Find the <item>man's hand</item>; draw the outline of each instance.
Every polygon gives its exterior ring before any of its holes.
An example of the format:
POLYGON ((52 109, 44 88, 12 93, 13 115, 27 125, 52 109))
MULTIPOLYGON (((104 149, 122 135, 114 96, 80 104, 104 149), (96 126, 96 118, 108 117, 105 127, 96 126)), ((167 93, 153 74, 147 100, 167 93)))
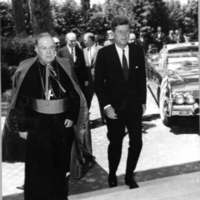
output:
POLYGON ((117 115, 114 109, 110 104, 108 107, 104 108, 105 115, 109 118, 112 119, 117 119, 117 115))
POLYGON ((142 104, 142 108, 143 114, 145 113, 146 109, 146 104, 142 104))
POLYGON ((64 124, 65 128, 68 128, 72 127, 73 123, 74 122, 69 119, 65 119, 64 124))
POLYGON ((85 81, 84 84, 86 86, 90 85, 89 84, 89 81, 85 81))
POLYGON ((20 130, 19 135, 21 138, 26 140, 28 135, 28 132, 24 131, 23 132, 21 131, 20 130))

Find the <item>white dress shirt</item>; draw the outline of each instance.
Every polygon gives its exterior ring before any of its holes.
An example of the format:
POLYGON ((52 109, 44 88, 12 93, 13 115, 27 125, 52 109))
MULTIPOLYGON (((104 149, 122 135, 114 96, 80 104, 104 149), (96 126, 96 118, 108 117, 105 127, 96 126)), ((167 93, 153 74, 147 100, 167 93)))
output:
MULTIPOLYGON (((123 49, 119 47, 115 44, 116 49, 121 63, 121 67, 122 65, 122 59, 123 53, 123 49)), ((124 49, 125 56, 127 60, 128 66, 129 68, 129 47, 127 44, 124 49)))

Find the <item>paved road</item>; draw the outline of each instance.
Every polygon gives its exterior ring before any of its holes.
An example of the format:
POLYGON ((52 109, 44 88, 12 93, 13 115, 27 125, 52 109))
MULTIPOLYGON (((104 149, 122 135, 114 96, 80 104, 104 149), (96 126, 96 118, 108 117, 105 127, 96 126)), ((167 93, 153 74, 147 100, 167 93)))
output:
MULTIPOLYGON (((169 128, 163 125, 159 117, 158 109, 151 95, 148 93, 147 109, 143 121, 144 130, 143 137, 143 148, 137 168, 137 172, 140 172, 151 169, 156 169, 162 167, 172 166, 185 163, 200 161, 200 138, 198 134, 198 121, 194 119, 186 119, 176 120, 171 128, 169 128)), ((95 185, 96 181, 102 181, 103 187, 107 187, 105 185, 108 170, 107 163, 107 146, 108 144, 106 136, 106 126, 101 124, 98 120, 100 116, 96 97, 94 97, 90 113, 90 117, 94 122, 92 132, 92 136, 93 154, 95 155, 99 170, 97 170, 89 175, 84 179, 85 183, 79 185, 79 183, 72 184, 72 193, 83 192, 88 190, 85 185, 89 183, 94 186, 93 190, 102 188, 95 185), (102 180, 97 180, 100 176, 102 180), (99 176, 95 174, 99 172, 99 176)), ((13 164, 7 163, 2 163, 3 179, 3 195, 5 195, 21 193, 21 191, 16 189, 16 186, 23 184, 24 167, 22 162, 13 164)), ((126 137, 124 141, 123 150, 123 154, 118 171, 118 175, 124 175, 128 143, 128 138, 126 137)))

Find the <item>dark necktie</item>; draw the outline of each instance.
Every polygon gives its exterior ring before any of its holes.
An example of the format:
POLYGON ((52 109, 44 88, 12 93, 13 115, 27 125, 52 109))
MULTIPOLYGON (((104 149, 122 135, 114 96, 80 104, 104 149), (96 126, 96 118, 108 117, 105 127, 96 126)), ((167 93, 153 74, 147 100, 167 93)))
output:
POLYGON ((123 48, 122 61, 122 66, 125 79, 125 80, 129 80, 128 79, 129 70, 127 60, 126 58, 124 49, 123 48))

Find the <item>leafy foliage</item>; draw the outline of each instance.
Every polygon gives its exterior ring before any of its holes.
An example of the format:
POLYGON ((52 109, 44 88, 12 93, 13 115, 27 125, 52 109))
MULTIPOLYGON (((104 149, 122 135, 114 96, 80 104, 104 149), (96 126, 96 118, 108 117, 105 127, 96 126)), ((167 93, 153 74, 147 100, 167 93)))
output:
POLYGON ((11 5, 7 4, 9 3, 4 2, 0 2, 0 12, 1 28, 1 35, 7 37, 15 35, 15 28, 14 21, 11 8, 11 5))
POLYGON ((31 57, 35 55, 34 48, 34 40, 31 36, 26 38, 16 37, 12 38, 2 37, 1 40, 2 41, 1 48, 1 62, 3 63, 7 63, 8 66, 17 66, 19 63, 20 62, 25 59, 31 57))
MULTIPOLYGON (((181 6, 180 2, 175 0, 174 1, 154 0, 106 0, 105 5, 94 5, 90 8, 87 8, 87 12, 73 0, 66 0, 64 4, 60 4, 52 3, 50 8, 49 0, 42 1, 38 0, 32 0, 34 7, 32 10, 33 18, 36 22, 33 21, 33 33, 37 33, 37 30, 46 31, 51 30, 51 32, 56 33, 61 39, 63 35, 70 31, 77 32, 78 36, 87 31, 93 32, 102 36, 105 36, 106 30, 110 29, 111 22, 114 16, 119 15, 125 15, 130 19, 132 31, 137 33, 141 30, 153 31, 157 26, 161 26, 166 33, 171 29, 181 28, 186 33, 191 36, 193 40, 197 40, 198 32, 198 0, 191 0, 189 4, 185 6, 181 6)), ((0 14, 2 26, 1 32, 2 40, 2 62, 8 63, 8 65, 17 65, 19 61, 34 54, 31 39, 31 37, 25 37, 25 39, 20 39, 18 36, 14 37, 16 34, 16 27, 15 25, 11 7, 8 3, 0 2, 0 14)))
POLYGON ((193 38, 191 39, 197 40, 198 36, 198 1, 193 0, 191 1, 190 1, 189 5, 186 6, 182 9, 184 10, 183 27, 185 32, 193 38))
POLYGON ((72 30, 75 28, 79 28, 80 24, 82 24, 83 18, 81 12, 82 12, 80 7, 77 6, 75 2, 71 1, 67 1, 61 8, 61 6, 56 4, 52 5, 52 13, 54 21, 53 22, 55 31, 58 35, 63 34, 72 30))
POLYGON ((51 9, 50 4, 50 0, 31 0, 31 4, 32 20, 33 33, 37 33, 49 31, 47 32, 53 32, 52 29, 53 29, 52 20, 51 9))
POLYGON ((113 17, 117 15, 124 15, 128 17, 131 23, 132 27, 136 32, 141 28, 149 27, 149 26, 154 28, 158 26, 162 26, 164 30, 168 29, 167 25, 169 24, 165 22, 169 22, 166 4, 161 0, 124 0, 126 1, 118 0, 107 0, 105 6, 105 13, 111 21, 113 17))

